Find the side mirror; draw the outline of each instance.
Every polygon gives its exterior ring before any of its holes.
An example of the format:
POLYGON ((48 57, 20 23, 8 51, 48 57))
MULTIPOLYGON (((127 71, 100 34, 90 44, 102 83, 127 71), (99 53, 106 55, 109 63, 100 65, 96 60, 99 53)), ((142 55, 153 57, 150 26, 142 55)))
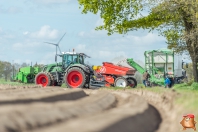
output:
POLYGON ((188 63, 186 63, 186 68, 188 68, 188 63))

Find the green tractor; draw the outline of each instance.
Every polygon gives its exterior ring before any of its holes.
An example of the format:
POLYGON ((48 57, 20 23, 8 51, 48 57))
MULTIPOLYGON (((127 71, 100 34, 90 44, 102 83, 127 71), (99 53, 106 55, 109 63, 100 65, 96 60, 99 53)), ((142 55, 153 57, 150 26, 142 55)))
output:
POLYGON ((60 86, 65 82, 66 85, 70 88, 72 88, 89 87, 89 83, 90 77, 89 79, 90 73, 90 68, 89 66, 84 64, 84 61, 85 57, 89 57, 88 56, 82 53, 66 52, 68 53, 63 53, 62 55, 58 55, 62 58, 62 62, 54 64, 50 64, 43 67, 42 71, 36 75, 35 79, 35 83, 37 84, 41 84, 43 87, 50 86, 60 86))
POLYGON ((90 67, 84 63, 84 59, 87 57, 91 58, 90 57, 83 53, 75 53, 73 49, 73 52, 68 52, 64 53, 64 52, 61 53, 61 51, 59 47, 59 42, 61 41, 65 34, 64 34, 57 44, 45 42, 46 43, 51 44, 56 46, 56 52, 55 59, 56 63, 54 64, 50 64, 43 67, 42 71, 37 74, 35 78, 35 84, 39 85, 39 84, 43 86, 43 87, 50 86, 60 86, 64 83, 70 88, 77 88, 84 87, 89 88, 90 76, 91 73, 89 72, 92 72, 91 67, 90 67), (57 63, 57 56, 61 57, 62 61, 63 62, 57 63), (57 53, 57 49, 58 47, 61 54, 59 55, 57 53))

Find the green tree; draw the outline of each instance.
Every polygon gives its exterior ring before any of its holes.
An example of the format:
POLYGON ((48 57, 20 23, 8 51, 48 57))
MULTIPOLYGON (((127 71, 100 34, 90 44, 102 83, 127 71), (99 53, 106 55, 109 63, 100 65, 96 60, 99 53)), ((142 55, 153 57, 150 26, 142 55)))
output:
POLYGON ((4 65, 2 61, 0 61, 0 78, 2 78, 3 77, 4 65))
POLYGON ((18 72, 20 67, 22 66, 18 63, 14 63, 14 73, 15 75, 17 71, 18 72))
POLYGON ((37 67, 42 68, 44 67, 44 64, 37 64, 37 61, 34 66, 33 64, 33 67, 37 67))
POLYGON ((82 10, 83 13, 91 12, 95 14, 100 13, 100 16, 103 20, 103 25, 96 27, 96 30, 107 30, 109 35, 116 33, 124 34, 130 31, 137 30, 141 28, 144 29, 149 29, 149 31, 158 30, 161 35, 165 36, 167 40, 168 48, 173 49, 177 52, 188 51, 192 60, 193 68, 194 81, 198 82, 198 29, 197 25, 198 11, 198 0, 78 0, 80 5, 83 9, 82 10), (141 13, 147 11, 149 15, 143 16, 141 13))
POLYGON ((24 62, 24 63, 21 64, 21 67, 25 67, 30 66, 28 64, 24 62))

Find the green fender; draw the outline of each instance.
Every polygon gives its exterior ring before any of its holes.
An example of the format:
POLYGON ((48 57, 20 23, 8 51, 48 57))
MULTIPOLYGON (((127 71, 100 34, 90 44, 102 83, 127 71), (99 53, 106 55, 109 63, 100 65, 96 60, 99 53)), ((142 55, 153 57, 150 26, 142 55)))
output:
POLYGON ((89 74, 90 72, 89 68, 84 65, 80 64, 73 64, 69 66, 68 66, 65 71, 66 73, 70 68, 74 67, 78 67, 82 69, 87 73, 89 74))

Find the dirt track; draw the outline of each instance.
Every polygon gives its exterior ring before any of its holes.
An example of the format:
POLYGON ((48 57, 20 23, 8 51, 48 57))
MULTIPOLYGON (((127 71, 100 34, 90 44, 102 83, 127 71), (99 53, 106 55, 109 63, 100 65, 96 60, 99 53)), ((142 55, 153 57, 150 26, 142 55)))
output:
POLYGON ((43 88, 39 87, 30 87, 14 88, 9 87, 5 88, 0 88, 0 118, 1 116, 0 125, 0 132, 49 132, 98 132, 162 132, 168 131, 173 132, 177 132, 177 128, 168 126, 174 119, 172 118, 167 120, 168 111, 172 108, 170 99, 160 100, 160 97, 150 94, 147 95, 141 91, 118 91, 108 90, 74 89, 67 89, 56 87, 43 88), (165 105, 159 105, 160 102, 165 105), (149 101, 149 97, 151 97, 149 101))

